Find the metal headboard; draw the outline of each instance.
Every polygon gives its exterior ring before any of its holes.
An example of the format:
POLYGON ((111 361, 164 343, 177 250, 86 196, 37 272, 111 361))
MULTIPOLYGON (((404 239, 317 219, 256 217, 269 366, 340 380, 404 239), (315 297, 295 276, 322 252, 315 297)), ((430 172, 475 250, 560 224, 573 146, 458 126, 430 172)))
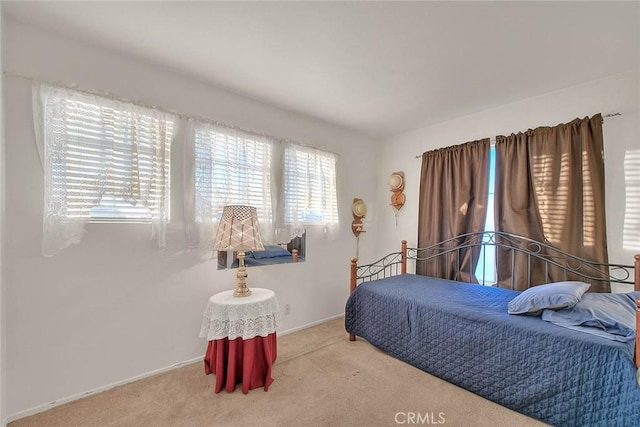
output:
MULTIPOLYGON (((532 260, 539 260, 538 264, 542 264, 544 269, 544 277, 548 277, 549 268, 556 268, 564 272, 564 280, 579 280, 591 283, 596 282, 607 282, 634 285, 634 266, 630 265, 597 263, 583 259, 560 250, 546 243, 540 242, 518 235, 500 232, 480 232, 463 234, 431 246, 423 248, 407 248, 404 240, 402 251, 391 253, 373 263, 361 265, 357 265, 357 260, 352 260, 352 268, 356 269, 355 275, 357 284, 399 274, 406 272, 406 259, 403 263, 403 258, 424 263, 432 262, 437 270, 437 261, 445 257, 447 262, 457 263, 459 274, 461 267, 461 252, 467 249, 491 246, 507 251, 510 271, 514 270, 517 254, 522 254, 519 262, 526 262, 527 280, 527 287, 531 286, 531 272, 532 260)), ((467 273, 472 277, 477 265, 471 264, 467 273)), ((480 259, 479 263, 487 263, 486 251, 483 251, 484 259, 480 259)), ((483 278, 478 278, 481 283, 486 282, 483 278)), ((515 287, 513 281, 510 286, 515 287)))
POLYGON ((374 262, 369 264, 359 265, 357 267, 357 275, 358 283, 364 282, 401 274, 402 256, 402 252, 393 252, 374 262))

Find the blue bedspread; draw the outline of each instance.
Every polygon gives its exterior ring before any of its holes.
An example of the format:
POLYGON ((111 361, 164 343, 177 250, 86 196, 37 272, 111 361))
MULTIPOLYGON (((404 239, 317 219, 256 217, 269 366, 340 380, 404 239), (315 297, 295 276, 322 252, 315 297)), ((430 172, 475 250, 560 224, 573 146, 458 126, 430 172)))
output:
POLYGON ((361 284, 349 298, 346 306, 345 325, 348 332, 364 338, 377 347, 414 366, 504 406, 553 425, 640 426, 640 387, 636 381, 636 370, 633 360, 633 343, 621 343, 557 326, 532 316, 516 316, 507 314, 507 304, 519 292, 408 274, 361 284))

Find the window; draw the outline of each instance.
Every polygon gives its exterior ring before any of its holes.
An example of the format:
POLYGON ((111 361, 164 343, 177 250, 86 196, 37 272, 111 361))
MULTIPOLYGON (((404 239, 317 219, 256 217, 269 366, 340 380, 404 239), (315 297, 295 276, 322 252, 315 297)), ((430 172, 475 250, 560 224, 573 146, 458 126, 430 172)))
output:
POLYGON ((224 206, 231 204, 246 204, 256 208, 262 228, 271 223, 272 212, 271 179, 272 145, 267 138, 251 134, 232 128, 201 122, 195 124, 195 219, 197 223, 209 223, 218 222, 224 206))
MULTIPOLYGON (((337 225, 336 166, 336 156, 330 153, 218 124, 193 120, 192 125, 194 148, 192 154, 186 153, 186 170, 195 180, 193 199, 188 198, 185 214, 188 223, 187 232, 189 246, 211 250, 217 225, 224 206, 231 204, 247 204, 257 208, 263 242, 297 249, 304 260, 305 232, 304 225, 324 225, 327 232, 327 225, 337 225), (296 237, 300 243, 295 247, 296 237)), ((218 253, 219 269, 233 264, 233 258, 227 259, 226 254, 218 253)))
MULTIPOLYGON (((484 245, 481 250, 478 264, 476 268, 475 275, 479 282, 482 284, 491 286, 497 284, 495 246, 491 245, 484 245)), ((487 210, 484 230, 488 232, 495 231, 494 206, 495 173, 496 165, 496 154, 495 145, 490 146, 490 167, 489 172, 488 195, 487 210)), ((489 236, 483 236, 484 242, 489 240, 489 236)))
POLYGON ((284 202, 285 212, 284 219, 286 225, 299 223, 306 224, 338 224, 336 186, 336 155, 311 148, 294 145, 290 145, 285 149, 284 172, 284 202))
MULTIPOLYGON (((45 175, 45 194, 43 254, 50 256, 72 243, 79 242, 84 225, 89 222, 142 222, 156 225, 168 223, 170 214, 169 192, 170 186, 170 152, 175 117, 150 108, 141 107, 125 102, 72 90, 43 84, 38 86, 34 98, 34 114, 38 146, 42 156, 45 175)), ((164 226, 152 231, 164 247, 164 226)))
POLYGON ((333 224, 338 223, 336 187, 336 155, 309 147, 277 141, 269 138, 225 126, 202 122, 194 122, 195 155, 195 211, 194 218, 197 225, 217 222, 224 206, 231 204, 247 204, 257 208, 262 234, 270 234, 276 227, 275 217, 282 218, 277 227, 304 224, 333 224), (283 213, 273 212, 274 205, 283 213), (279 201, 279 193, 283 195, 279 201))
POLYGON ((173 122, 157 116, 154 110, 140 108, 130 104, 68 90, 46 87, 46 107, 44 119, 47 160, 48 188, 52 205, 56 214, 71 219, 98 220, 103 221, 120 220, 150 222, 156 214, 165 220, 169 219, 170 144, 173 132, 173 122))
POLYGON ((625 187, 625 204, 623 234, 623 247, 625 250, 636 251, 640 251, 640 150, 629 150, 625 152, 624 165, 625 187))

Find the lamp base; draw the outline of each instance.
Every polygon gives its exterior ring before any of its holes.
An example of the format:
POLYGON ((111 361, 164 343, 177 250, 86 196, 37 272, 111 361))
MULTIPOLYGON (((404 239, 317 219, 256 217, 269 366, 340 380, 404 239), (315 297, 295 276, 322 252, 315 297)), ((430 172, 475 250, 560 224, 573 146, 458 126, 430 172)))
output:
POLYGON ((235 297, 246 297, 251 295, 251 290, 245 286, 244 288, 237 287, 234 292, 233 295, 235 297))
POLYGON ((246 297, 251 295, 251 291, 246 284, 246 276, 247 278, 246 268, 244 263, 245 255, 244 251, 239 251, 238 256, 239 261, 239 265, 236 277, 237 277, 236 287, 233 294, 234 297, 246 297))

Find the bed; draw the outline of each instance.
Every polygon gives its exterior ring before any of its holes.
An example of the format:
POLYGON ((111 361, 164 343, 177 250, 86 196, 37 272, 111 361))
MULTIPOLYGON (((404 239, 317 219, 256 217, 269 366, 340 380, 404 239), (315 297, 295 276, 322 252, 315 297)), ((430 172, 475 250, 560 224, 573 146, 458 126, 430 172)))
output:
MULTIPOLYGON (((459 259, 461 250, 489 245, 513 254, 511 259, 566 271, 568 279, 588 282, 595 280, 634 285, 636 291, 640 290, 640 256, 636 256, 635 265, 598 265, 549 249, 546 245, 517 236, 501 233, 475 233, 461 236, 433 247, 421 249, 408 248, 403 240, 401 251, 390 254, 371 264, 359 265, 354 257, 351 263, 351 294, 346 304, 345 326, 351 340, 358 336, 391 355, 429 373, 506 407, 553 425, 640 425, 640 386, 637 379, 640 346, 637 334, 618 341, 545 321, 541 316, 508 314, 510 303, 525 292, 407 273, 407 263, 428 262, 444 257, 459 259)), ((634 326, 640 324, 639 301, 631 300, 634 326)), ((550 313, 572 312, 570 307, 550 313)), ((624 294, 606 294, 614 297, 627 298, 624 294)))

